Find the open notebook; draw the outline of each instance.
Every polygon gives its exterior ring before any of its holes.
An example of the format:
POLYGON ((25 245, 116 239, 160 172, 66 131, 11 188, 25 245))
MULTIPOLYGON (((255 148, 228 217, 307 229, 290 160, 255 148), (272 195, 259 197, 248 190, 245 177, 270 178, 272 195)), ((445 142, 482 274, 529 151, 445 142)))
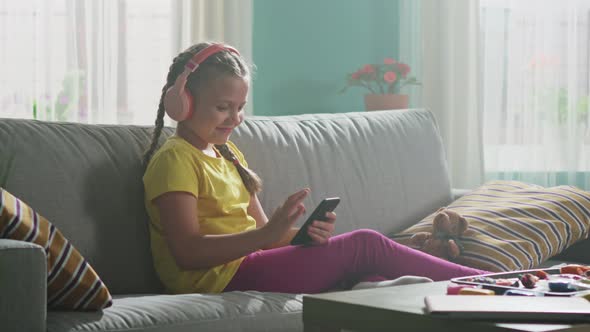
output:
POLYGON ((462 295, 434 295, 425 297, 426 313, 440 317, 505 321, 536 322, 590 322, 590 301, 580 297, 542 297, 508 296, 462 295))

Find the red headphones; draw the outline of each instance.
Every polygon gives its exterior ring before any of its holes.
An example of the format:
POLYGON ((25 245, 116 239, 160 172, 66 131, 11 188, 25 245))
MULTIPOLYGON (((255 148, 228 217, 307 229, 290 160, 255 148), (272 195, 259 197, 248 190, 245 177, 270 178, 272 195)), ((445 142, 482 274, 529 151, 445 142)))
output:
POLYGON ((166 113, 174 120, 178 122, 190 118, 193 112, 193 99, 191 94, 186 87, 188 76, 198 68, 200 64, 213 54, 223 51, 229 51, 239 55, 239 53, 236 49, 220 44, 212 44, 195 54, 186 64, 184 70, 177 78, 173 86, 168 89, 164 97, 164 105, 166 113))

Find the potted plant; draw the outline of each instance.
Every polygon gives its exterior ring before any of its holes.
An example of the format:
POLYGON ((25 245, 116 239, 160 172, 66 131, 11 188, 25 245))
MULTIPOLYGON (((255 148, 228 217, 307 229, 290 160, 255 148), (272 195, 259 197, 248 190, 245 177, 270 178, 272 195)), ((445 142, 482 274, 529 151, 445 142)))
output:
POLYGON ((406 86, 411 85, 422 85, 415 77, 409 77, 410 69, 409 65, 388 57, 384 59, 382 63, 378 64, 367 64, 354 72, 347 75, 346 86, 339 92, 343 93, 350 87, 360 87, 365 89, 369 92, 364 98, 366 110, 408 109, 409 99, 407 94, 401 94, 401 90, 406 86))

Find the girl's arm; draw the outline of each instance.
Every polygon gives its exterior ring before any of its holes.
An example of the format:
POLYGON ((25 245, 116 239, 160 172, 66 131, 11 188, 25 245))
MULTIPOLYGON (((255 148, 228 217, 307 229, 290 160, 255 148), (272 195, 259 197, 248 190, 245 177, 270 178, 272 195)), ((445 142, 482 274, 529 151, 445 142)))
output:
POLYGON ((301 203, 307 195, 308 191, 302 190, 290 196, 273 216, 273 222, 266 222, 264 226, 253 230, 235 234, 219 235, 201 235, 199 231, 199 223, 195 221, 198 215, 196 198, 191 194, 184 192, 169 192, 154 199, 154 203, 158 209, 164 236, 177 265, 183 269, 200 269, 220 265, 247 255, 257 250, 268 247, 281 239, 295 221, 300 217, 304 210, 301 203))
MULTIPOLYGON (((252 194, 251 196, 249 205, 247 211, 249 215, 253 217, 256 221, 256 227, 259 229, 263 227, 269 221, 264 211, 261 206, 260 202, 256 194, 252 194)), ((288 245, 299 229, 298 227, 290 227, 284 235, 280 240, 262 248, 263 249, 267 249, 276 248, 288 245)))

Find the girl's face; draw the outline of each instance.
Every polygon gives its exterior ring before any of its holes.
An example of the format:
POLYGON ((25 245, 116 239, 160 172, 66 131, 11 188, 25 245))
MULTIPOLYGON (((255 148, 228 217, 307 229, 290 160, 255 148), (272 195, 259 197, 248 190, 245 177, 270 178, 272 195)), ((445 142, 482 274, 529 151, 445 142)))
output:
POLYGON ((210 149, 213 144, 223 144, 227 142, 233 130, 242 123, 244 117, 244 113, 243 109, 246 103, 249 88, 248 81, 242 78, 230 75, 225 75, 213 80, 210 84, 204 85, 194 99, 194 111, 191 118, 185 120, 180 124, 190 130, 192 138, 190 141, 199 149, 204 150, 210 149))

